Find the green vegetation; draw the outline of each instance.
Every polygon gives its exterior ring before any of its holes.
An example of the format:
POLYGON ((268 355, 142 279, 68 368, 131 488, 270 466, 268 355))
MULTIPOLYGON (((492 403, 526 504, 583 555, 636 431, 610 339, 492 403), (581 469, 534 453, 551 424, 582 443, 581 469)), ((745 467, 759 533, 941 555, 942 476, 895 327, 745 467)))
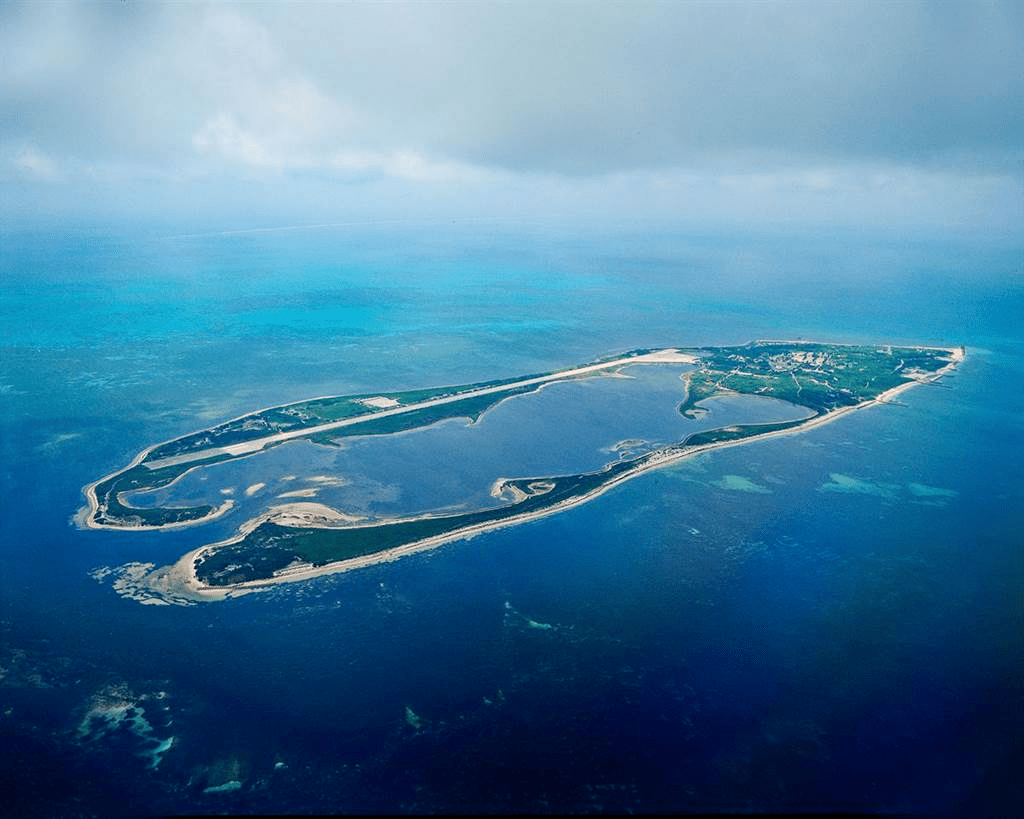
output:
POLYGON ((739 347, 703 348, 690 351, 701 357, 701 367, 688 378, 688 397, 678 410, 687 417, 693 417, 699 410, 698 403, 715 395, 731 392, 771 397, 809 408, 820 414, 869 400, 921 373, 931 374, 946 364, 947 350, 835 345, 795 342, 758 342, 739 347))
POLYGON ((685 439, 684 446, 691 447, 737 440, 801 426, 811 419, 804 419, 794 421, 760 424, 753 424, 739 425, 715 429, 692 434, 685 439))

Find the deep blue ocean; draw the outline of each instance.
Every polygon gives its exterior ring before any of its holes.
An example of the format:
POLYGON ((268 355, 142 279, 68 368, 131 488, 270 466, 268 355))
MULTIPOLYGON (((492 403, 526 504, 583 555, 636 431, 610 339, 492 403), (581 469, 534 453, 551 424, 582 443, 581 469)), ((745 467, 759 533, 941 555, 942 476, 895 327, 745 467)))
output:
POLYGON ((184 236, 166 229, 3 233, 0 266, 0 781, 4 815, 55 816, 239 813, 752 812, 813 811, 991 815, 1018 813, 1024 750, 1024 254, 1020 242, 834 234, 576 234, 562 229, 439 223, 184 236), (119 596, 97 569, 137 561, 166 564, 207 539, 199 529, 153 532, 81 531, 71 524, 86 484, 126 464, 144 447, 256 409, 316 396, 461 384, 560 369, 639 347, 739 344, 753 339, 799 337, 840 342, 965 345, 969 356, 953 375, 801 435, 721 450, 639 478, 568 512, 386 564, 220 603, 189 607, 143 605, 119 596))

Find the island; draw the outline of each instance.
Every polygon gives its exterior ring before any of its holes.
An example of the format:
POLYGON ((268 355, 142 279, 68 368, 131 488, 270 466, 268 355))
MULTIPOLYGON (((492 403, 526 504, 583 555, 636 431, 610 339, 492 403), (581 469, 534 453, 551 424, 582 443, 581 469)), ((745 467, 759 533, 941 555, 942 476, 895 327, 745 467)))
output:
POLYGON ((638 455, 623 447, 618 458, 599 470, 567 475, 541 475, 498 478, 490 488, 491 506, 450 514, 431 513, 372 522, 320 503, 302 502, 273 506, 240 525, 234 537, 194 548, 171 566, 132 563, 121 575, 119 590, 144 602, 189 604, 245 594, 285 583, 389 561, 496 528, 515 525, 577 506, 639 475, 709 450, 807 430, 862 408, 891 401, 902 389, 935 382, 965 358, 965 348, 848 345, 801 341, 760 340, 741 346, 633 350, 569 369, 460 386, 324 397, 263 409, 143 450, 128 466, 83 488, 88 503, 76 519, 85 528, 152 530, 199 525, 227 514, 235 505, 231 498, 216 505, 148 507, 132 505, 125 496, 170 486, 190 472, 256 456, 300 438, 329 446, 348 436, 389 435, 457 418, 477 419, 502 401, 535 392, 551 384, 617 374, 628 367, 665 364, 688 365, 681 378, 677 410, 685 419, 700 419, 712 398, 733 394, 777 399, 805 410, 806 416, 795 420, 737 424, 705 429, 638 455))

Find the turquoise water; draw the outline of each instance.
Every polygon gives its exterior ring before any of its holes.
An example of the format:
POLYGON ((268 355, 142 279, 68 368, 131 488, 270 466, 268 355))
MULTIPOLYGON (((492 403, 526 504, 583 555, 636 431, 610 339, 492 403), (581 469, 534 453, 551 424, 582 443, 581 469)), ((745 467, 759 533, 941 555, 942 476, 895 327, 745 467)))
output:
MULTIPOLYGON (((1016 802, 1024 712, 1019 667, 1024 632, 1022 307, 1021 247, 839 236, 555 236, 539 231, 434 227, 174 238, 170 234, 4 234, 0 263, 0 445, 4 514, 0 516, 0 775, 17 811, 38 815, 250 812, 765 811, 791 810, 1003 813, 1016 802), (723 450, 636 479, 579 508, 394 563, 214 605, 189 608, 141 606, 89 572, 134 561, 168 563, 195 545, 199 530, 144 533, 78 531, 69 524, 86 483, 125 464, 143 447, 261 407, 322 395, 464 383, 562 368, 635 347, 738 343, 776 336, 866 342, 967 344, 969 359, 940 386, 912 388, 894 406, 871 408, 804 434, 723 450)), ((432 443, 392 450, 396 465, 450 444, 439 428, 432 443)), ((393 464, 378 464, 366 444, 367 476, 384 486, 393 464)), ((231 533, 238 518, 204 526, 202 536, 231 533)), ((578 431, 581 453, 599 453, 598 438, 578 431)))

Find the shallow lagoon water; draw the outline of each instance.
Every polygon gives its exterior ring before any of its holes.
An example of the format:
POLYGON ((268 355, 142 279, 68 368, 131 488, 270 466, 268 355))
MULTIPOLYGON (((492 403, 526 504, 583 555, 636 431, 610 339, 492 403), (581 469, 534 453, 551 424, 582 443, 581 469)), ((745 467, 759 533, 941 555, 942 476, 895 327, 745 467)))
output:
POLYGON ((633 455, 682 441, 694 432, 735 424, 776 422, 811 417, 812 411, 772 398, 738 395, 718 397, 705 402, 707 411, 698 419, 686 419, 677 410, 686 393, 680 376, 693 368, 667 365, 638 365, 624 368, 622 377, 608 376, 551 384, 534 393, 508 398, 473 421, 459 417, 397 434, 337 438, 337 446, 295 440, 239 461, 197 469, 167 488, 125 496, 134 505, 168 505, 217 504, 230 496, 236 504, 230 515, 251 518, 272 504, 313 499, 345 513, 367 517, 394 517, 448 509, 481 509, 500 504, 489 493, 498 478, 550 477, 595 471, 621 457, 616 447, 626 441, 633 455))

